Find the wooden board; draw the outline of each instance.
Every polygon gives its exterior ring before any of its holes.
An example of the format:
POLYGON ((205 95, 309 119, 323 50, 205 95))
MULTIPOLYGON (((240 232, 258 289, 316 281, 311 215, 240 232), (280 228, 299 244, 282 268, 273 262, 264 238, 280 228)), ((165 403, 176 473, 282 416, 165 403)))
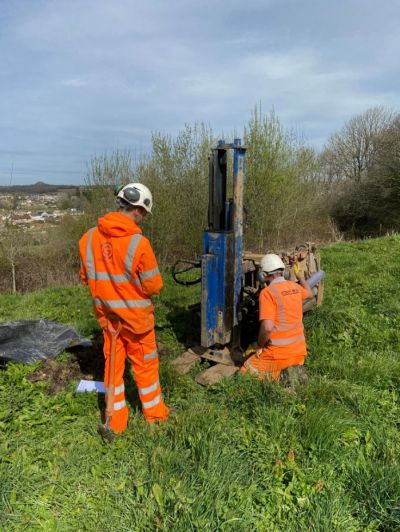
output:
POLYGON ((210 360, 219 364, 229 365, 233 366, 234 362, 230 354, 230 350, 226 347, 222 349, 209 349, 200 355, 204 359, 210 360))
POLYGON ((215 384, 222 380, 224 378, 230 377, 236 373, 240 368, 234 366, 222 364, 217 364, 199 373, 195 378, 196 382, 204 386, 207 386, 215 384))
POLYGON ((174 360, 171 364, 177 373, 183 375, 189 372, 201 359, 201 357, 192 351, 188 350, 174 360))
POLYGON ((318 286, 317 301, 317 306, 320 306, 322 303, 324 292, 324 279, 323 279, 319 282, 318 286))
POLYGON ((243 254, 243 260, 250 260, 254 262, 259 264, 261 260, 264 255, 263 254, 259 254, 247 251, 244 251, 243 254))

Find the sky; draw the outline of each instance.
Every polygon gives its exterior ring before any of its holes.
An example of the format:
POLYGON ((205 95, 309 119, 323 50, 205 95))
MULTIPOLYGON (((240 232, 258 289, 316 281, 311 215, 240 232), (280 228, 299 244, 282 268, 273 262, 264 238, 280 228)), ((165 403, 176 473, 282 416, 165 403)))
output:
POLYGON ((40 180, 48 183, 83 184, 90 157, 116 150, 131 150, 137 157, 150 152, 152 131, 174 136, 187 124, 203 122, 218 136, 227 138, 233 132, 241 135, 256 104, 266 113, 273 109, 285 127, 294 129, 312 146, 321 150, 331 134, 339 129, 353 115, 378 104, 399 111, 400 63, 400 0, 235 0, 227 1, 213 0, 0 0, 0 185, 35 183, 40 180))

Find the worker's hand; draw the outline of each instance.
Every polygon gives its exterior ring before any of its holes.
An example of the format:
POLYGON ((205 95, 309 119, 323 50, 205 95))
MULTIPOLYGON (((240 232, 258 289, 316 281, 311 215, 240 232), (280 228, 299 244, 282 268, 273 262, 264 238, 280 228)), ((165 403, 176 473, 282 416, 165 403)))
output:
POLYGON ((245 352, 246 357, 255 356, 258 358, 259 358, 263 349, 259 346, 257 342, 253 342, 253 343, 249 345, 245 352))

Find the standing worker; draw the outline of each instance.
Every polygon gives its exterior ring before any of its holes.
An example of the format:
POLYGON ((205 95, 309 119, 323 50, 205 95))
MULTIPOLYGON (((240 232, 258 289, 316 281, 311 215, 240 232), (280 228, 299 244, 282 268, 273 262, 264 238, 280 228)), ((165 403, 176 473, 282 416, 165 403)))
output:
POLYGON ((266 376, 269 380, 280 381, 281 371, 290 367, 303 366, 306 355, 306 347, 302 317, 302 301, 313 297, 313 291, 299 269, 296 274, 300 285, 291 281, 286 280, 283 276, 285 265, 279 256, 274 254, 266 254, 261 261, 262 274, 267 285, 260 293, 259 304, 259 314, 260 326, 256 354, 248 358, 241 369, 243 373, 249 372, 262 379, 266 376))
POLYGON ((163 285, 155 256, 149 241, 138 226, 147 213, 151 213, 152 205, 152 194, 147 187, 139 183, 130 183, 119 190, 117 196, 118 212, 112 212, 99 219, 97 227, 91 229, 84 234, 79 243, 81 262, 80 277, 89 287, 93 300, 96 317, 103 331, 104 341, 106 401, 110 383, 110 362, 113 336, 120 327, 120 334, 116 337, 115 360, 115 368, 112 385, 114 398, 110 418, 109 427, 113 433, 120 433, 126 429, 128 420, 128 410, 125 400, 125 390, 123 377, 126 357, 130 360, 140 399, 144 416, 148 422, 167 419, 169 410, 163 401, 159 379, 159 365, 154 326, 154 307, 150 298, 159 293, 163 285))

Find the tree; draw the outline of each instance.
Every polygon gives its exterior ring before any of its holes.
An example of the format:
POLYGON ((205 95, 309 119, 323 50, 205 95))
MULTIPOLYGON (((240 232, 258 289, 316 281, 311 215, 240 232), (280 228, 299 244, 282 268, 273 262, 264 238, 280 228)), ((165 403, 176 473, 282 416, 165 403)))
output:
POLYGON ((153 133, 152 138, 152 155, 137 168, 139 180, 148 186, 153 193, 154 203, 153 215, 145 219, 145 229, 154 246, 160 261, 166 263, 175 261, 178 257, 194 255, 199 252, 201 245, 201 233, 205 229, 207 220, 208 188, 208 158, 211 148, 215 143, 211 130, 203 124, 195 124, 191 126, 186 124, 175 138, 161 133, 153 133))
POLYGON ((388 231, 400 229, 400 115, 396 116, 388 126, 375 137, 375 154, 364 173, 362 180, 358 181, 348 179, 340 183, 334 188, 335 194, 333 199, 331 212, 340 229, 354 237, 359 237, 379 235, 388 231))
POLYGON ((199 247, 201 240, 201 232, 204 228, 207 216, 208 180, 208 156, 213 143, 211 130, 202 124, 187 125, 174 137, 160 133, 152 133, 152 150, 149 155, 138 160, 132 157, 129 151, 116 151, 109 155, 94 156, 89 163, 84 195, 86 200, 84 208, 87 227, 95 223, 98 216, 115 207, 114 187, 118 184, 125 184, 129 182, 140 182, 148 186, 152 192, 154 203, 153 214, 145 219, 144 228, 152 243, 161 262, 167 263, 175 260, 178 255, 193 254, 199 247))
POLYGON ((23 229, 14 225, 8 220, 7 220, 0 234, 0 249, 2 257, 6 264, 8 265, 11 276, 11 287, 12 293, 17 293, 17 273, 18 261, 21 255, 25 252, 25 248, 28 239, 23 229))
POLYGON ((317 231, 320 235, 327 227, 328 216, 316 207, 316 203, 320 202, 320 186, 318 176, 318 162, 315 152, 304 144, 293 132, 284 128, 274 111, 266 115, 262 113, 261 109, 258 105, 253 111, 249 122, 245 129, 245 143, 248 148, 246 158, 245 205, 249 214, 245 234, 246 248, 264 253, 269 249, 290 245, 312 237, 317 231))
POLYGON ((379 152, 373 164, 368 173, 365 195, 369 198, 368 205, 369 216, 376 230, 384 231, 400 229, 400 116, 398 116, 382 134, 379 140, 379 152))
POLYGON ((338 180, 349 179, 358 182, 365 178, 368 170, 373 164, 379 148, 379 140, 382 134, 391 124, 394 118, 393 112, 381 106, 371 108, 360 114, 353 116, 343 127, 339 132, 335 133, 331 136, 323 153, 322 160, 325 169, 325 173, 329 180, 338 180))
POLYGON ((86 188, 83 193, 84 210, 88 218, 88 223, 92 225, 100 215, 115 207, 115 201, 114 192, 116 187, 131 182, 135 181, 135 174, 136 162, 129 150, 116 150, 109 155, 105 153, 100 155, 94 155, 88 164, 85 182, 86 188))

